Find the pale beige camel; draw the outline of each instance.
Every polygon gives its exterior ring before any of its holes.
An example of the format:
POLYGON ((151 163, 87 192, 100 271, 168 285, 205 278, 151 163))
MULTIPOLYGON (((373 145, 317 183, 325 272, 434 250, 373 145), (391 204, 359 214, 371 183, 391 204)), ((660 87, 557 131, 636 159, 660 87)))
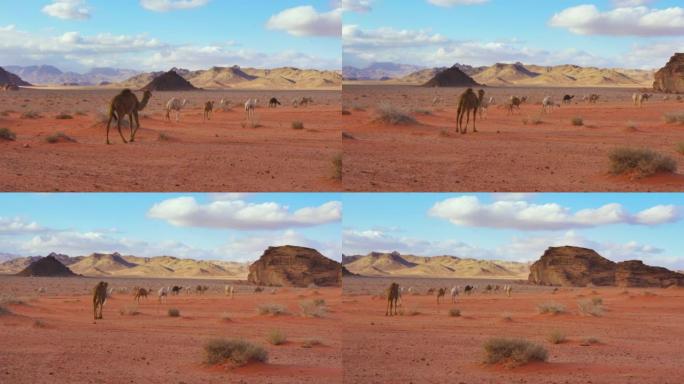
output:
POLYGON ((470 119, 471 112, 473 117, 473 132, 477 132, 476 123, 475 125, 478 110, 481 102, 484 96, 484 90, 479 90, 477 96, 472 88, 468 88, 459 98, 457 114, 457 133, 466 134, 470 119), (464 129, 463 125, 463 118, 466 117, 466 124, 464 129))
POLYGON ((387 303, 386 316, 390 316, 397 315, 397 303, 399 299, 399 285, 393 282, 386 290, 387 298, 387 303), (391 309, 394 308, 394 311, 391 309))
POLYGON ((152 95, 150 91, 145 91, 141 102, 130 89, 125 89, 113 98, 110 104, 109 117, 107 125, 106 144, 110 144, 109 135, 110 126, 113 119, 116 119, 118 131, 124 143, 128 143, 127 142, 122 133, 121 126, 121 122, 126 115, 129 115, 130 128, 131 130, 130 141, 133 142, 137 131, 140 127, 138 112, 144 109, 147 105, 152 95), (134 126, 134 120, 136 124, 134 126))
POLYGON ((93 288, 93 300, 94 320, 102 319, 103 306, 107 298, 107 291, 108 283, 101 281, 93 288))

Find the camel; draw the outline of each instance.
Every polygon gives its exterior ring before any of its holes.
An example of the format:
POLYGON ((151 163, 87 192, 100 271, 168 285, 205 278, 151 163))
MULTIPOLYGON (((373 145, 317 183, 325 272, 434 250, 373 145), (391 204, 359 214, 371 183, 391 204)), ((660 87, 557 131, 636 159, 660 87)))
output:
POLYGON ((248 99, 245 103, 245 110, 248 119, 253 119, 257 105, 258 105, 258 99, 248 99))
POLYGON ((575 95, 570 95, 566 94, 563 98, 563 104, 571 104, 572 100, 574 99, 575 95))
POLYGON ((277 98, 273 97, 269 100, 269 108, 277 108, 278 105, 281 105, 280 101, 277 98))
POLYGON ((232 103, 230 100, 226 99, 221 99, 219 103, 219 107, 225 112, 231 109, 232 105, 232 103))
POLYGON ((452 287, 450 294, 451 292, 452 303, 456 303, 456 299, 459 294, 459 288, 456 286, 452 287))
POLYGON ((550 113, 554 105, 555 105, 553 101, 550 96, 547 96, 543 99, 542 104, 542 113, 550 113))
POLYGON ((152 95, 151 91, 145 91, 143 97, 142 101, 139 101, 133 92, 129 89, 125 89, 113 98, 110 104, 109 117, 107 125, 106 144, 111 144, 109 140, 109 132, 111 123, 114 118, 117 122, 117 128, 123 142, 127 144, 127 142, 122 133, 121 126, 121 122, 127 114, 129 117, 131 133, 130 138, 130 142, 134 141, 136 132, 140 127, 138 112, 144 109, 147 105, 152 95))
POLYGON ((170 114, 171 110, 175 111, 176 118, 176 122, 179 122, 179 118, 181 109, 187 105, 188 101, 184 98, 182 101, 174 97, 167 101, 166 108, 166 112, 165 116, 166 120, 170 120, 170 114))
POLYGON ((225 290, 225 295, 230 297, 232 299, 234 296, 235 291, 235 287, 232 285, 225 285, 224 292, 225 290))
POLYGON ((392 282, 386 291, 387 297, 387 303, 386 316, 390 316, 397 315, 397 304, 399 297, 399 284, 392 282), (394 314, 392 311, 392 307, 394 307, 394 314))
POLYGON ((511 295, 512 290, 512 286, 510 285, 504 285, 503 291, 504 291, 509 298, 511 295))
POLYGON ((514 108, 520 110, 520 106, 522 103, 522 99, 516 96, 511 96, 506 105, 509 114, 513 114, 514 108))
POLYGON ((203 116, 204 120, 210 120, 211 116, 212 111, 213 112, 214 101, 208 101, 205 103, 204 110, 204 114, 203 116))
POLYGON ((208 291, 209 287, 207 286, 197 285, 196 290, 197 293, 202 295, 206 292, 208 291))
POLYGON ((464 294, 469 295, 473 293, 474 291, 474 286, 468 285, 466 285, 464 289, 464 294))
POLYGON ((94 316, 94 320, 102 319, 103 315, 102 316, 103 307, 107 297, 107 293, 108 283, 101 281, 93 288, 93 302, 94 316), (99 312, 97 311, 99 307, 99 312))
POLYGON ((493 98, 493 97, 488 98, 490 99, 483 99, 481 100, 478 108, 479 114, 481 120, 486 119, 488 115, 488 110, 491 103, 490 103, 493 98))
POLYGON ((600 95, 596 94, 591 94, 590 96, 589 94, 588 102, 591 104, 596 104, 598 101, 600 97, 600 95))
POLYGON ((175 295, 179 295, 181 291, 184 288, 181 286, 173 286, 171 290, 171 293, 175 295))
POLYGON ((651 96, 650 94, 642 93, 634 93, 632 98, 633 100, 634 105, 637 106, 641 107, 643 102, 647 101, 651 96))
POLYGON ((163 287, 159 289, 158 294, 158 299, 160 304, 163 302, 167 301, 168 297, 169 290, 168 287, 163 287))
POLYGON ((459 98, 457 114, 457 133, 466 134, 470 118, 471 111, 473 116, 473 132, 477 132, 475 124, 478 108, 484 97, 484 90, 479 90, 477 96, 474 92, 472 88, 468 88, 459 98), (465 130, 463 127, 463 118, 466 117, 466 121, 465 130))
POLYGON ((439 288, 436 298, 437 298, 437 304, 440 304, 440 299, 445 297, 446 291, 446 289, 444 288, 439 288))
POLYGON ((138 303, 139 303, 141 298, 147 298, 149 292, 144 288, 140 288, 136 287, 135 289, 134 287, 134 300, 138 303))

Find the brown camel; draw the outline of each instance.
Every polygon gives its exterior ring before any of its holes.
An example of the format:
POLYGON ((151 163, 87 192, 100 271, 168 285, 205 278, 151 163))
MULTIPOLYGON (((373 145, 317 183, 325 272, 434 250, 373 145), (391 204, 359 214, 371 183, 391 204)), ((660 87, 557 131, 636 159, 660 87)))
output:
POLYGON ((107 297, 107 293, 108 283, 101 281, 93 288, 93 302, 94 316, 94 320, 102 319, 103 306, 105 302, 107 297), (97 311, 99 307, 99 312, 97 311))
POLYGON ((508 113, 512 114, 514 110, 514 108, 516 108, 520 111, 520 106, 523 102, 519 97, 515 96, 511 96, 506 106, 508 110, 508 113))
POLYGON ((134 290, 134 300, 139 303, 140 302, 140 298, 147 298, 148 294, 148 290, 147 290, 144 288, 137 288, 135 289, 134 290))
POLYGON ((438 292, 437 293, 437 304, 440 304, 440 299, 442 299, 445 297, 446 289, 444 288, 439 288, 438 292))
POLYGON ((386 316, 390 316, 397 315, 397 304, 399 297, 399 285, 393 282, 386 290, 387 296, 387 305, 386 316), (393 313, 392 308, 395 308, 393 313))
POLYGON ((110 124, 114 118, 117 122, 118 131, 124 143, 128 143, 121 132, 121 122, 127 114, 129 117, 131 132, 130 141, 133 142, 137 131, 140 127, 138 112, 144 109, 147 105, 152 95, 150 91, 145 91, 143 97, 142 101, 139 101, 133 92, 129 89, 125 89, 113 98, 110 104, 109 119, 107 125, 107 136, 106 143, 110 145, 109 136, 110 124), (136 124, 134 126, 134 120, 136 124))
POLYGON ((477 112, 485 94, 484 90, 479 90, 477 96, 472 88, 468 88, 459 98, 457 114, 457 133, 466 134, 470 119, 471 111, 473 116, 473 132, 478 132, 475 125, 477 112), (466 117, 466 124, 464 129, 463 125, 463 118, 466 117))
POLYGON ((205 103, 204 112, 204 120, 210 120, 214 105, 214 101, 208 101, 205 103))

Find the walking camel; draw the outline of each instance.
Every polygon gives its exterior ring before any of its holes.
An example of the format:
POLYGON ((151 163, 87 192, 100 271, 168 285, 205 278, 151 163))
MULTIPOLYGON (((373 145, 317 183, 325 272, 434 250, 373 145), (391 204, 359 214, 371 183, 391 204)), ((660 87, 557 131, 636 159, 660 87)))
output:
POLYGON ((255 114, 255 111, 258 104, 258 99, 253 99, 249 98, 245 103, 245 110, 248 119, 253 119, 255 114))
POLYGON ((642 93, 634 93, 632 98, 633 100, 634 105, 637 106, 641 107, 643 102, 647 101, 651 96, 650 94, 642 93))
POLYGON ((452 303, 456 303, 456 299, 459 294, 459 288, 456 286, 452 287, 450 294, 451 292, 452 303))
POLYGON ((211 113, 213 112, 214 102, 215 101, 207 101, 206 103, 205 101, 204 112, 204 120, 210 120, 211 118, 211 113))
POLYGON ((437 304, 440 304, 440 299, 442 299, 444 298, 446 293, 446 289, 444 288, 439 288, 439 289, 437 293, 437 304))
POLYGON ((473 116, 473 132, 477 132, 476 125, 475 123, 479 106, 484 96, 484 90, 479 90, 477 96, 472 88, 468 88, 465 92, 460 95, 458 104, 457 117, 457 133, 466 134, 470 119, 471 112, 473 116), (463 118, 466 117, 466 124, 464 129, 463 127, 463 118))
POLYGON ((138 112, 144 109, 147 105, 152 95, 150 91, 144 92, 142 101, 139 101, 135 94, 129 89, 124 89, 119 94, 114 97, 110 103, 109 118, 107 125, 106 144, 111 144, 109 140, 109 133, 111 122, 115 119, 117 123, 117 128, 123 142, 128 143, 123 135, 121 128, 121 122, 128 114, 131 129, 130 142, 134 141, 136 132, 140 127, 138 112))
POLYGON ((180 110, 186 106, 188 102, 186 99, 180 100, 174 97, 169 100, 166 105, 166 112, 165 116, 166 120, 170 120, 170 113, 172 110, 175 111, 176 118, 176 122, 180 122, 179 121, 180 110))
POLYGON ((139 303, 141 298, 147 298, 148 294, 148 291, 144 288, 135 288, 134 291, 134 300, 138 303, 139 303))
POLYGON ((269 100, 269 108, 277 108, 278 105, 281 105, 280 101, 277 98, 273 97, 269 100))
POLYGON ((103 307, 107 297, 107 291, 108 283, 101 281, 93 288, 93 300, 94 320, 102 319, 103 315, 102 316, 103 307))
POLYGON ((566 94, 563 98, 563 104, 571 104, 572 100, 574 99, 575 95, 570 95, 566 94))
POLYGON ((399 297, 399 284, 392 282, 386 291, 387 295, 387 305, 386 316, 390 316, 397 315, 397 304, 399 297), (392 308, 394 308, 394 312, 392 312, 392 308))

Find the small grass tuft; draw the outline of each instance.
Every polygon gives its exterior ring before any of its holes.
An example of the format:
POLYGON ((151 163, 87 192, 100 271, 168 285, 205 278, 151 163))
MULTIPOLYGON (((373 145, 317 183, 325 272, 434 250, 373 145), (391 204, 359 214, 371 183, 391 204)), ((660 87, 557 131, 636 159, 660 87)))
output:
POLYGON ((221 320, 225 322, 229 322, 232 321, 232 320, 229 313, 227 312, 223 312, 220 317, 221 320))
POLYGON ((324 300, 322 299, 316 299, 303 301, 299 303, 301 315, 305 317, 314 317, 319 318, 323 317, 328 313, 328 309, 324 300))
POLYGON ((286 336, 282 331, 278 330, 272 330, 267 336, 267 340, 270 344, 275 345, 280 345, 284 344, 287 340, 286 336))
POLYGON ((285 307, 281 305, 277 304, 273 304, 272 303, 268 304, 262 304, 258 306, 258 310, 259 314, 264 315, 271 315, 273 316, 284 315, 288 313, 285 307))
POLYGON ((550 313, 555 315, 558 314, 565 313, 566 309, 564 305, 558 303, 552 302, 546 302, 548 303, 543 303, 538 305, 537 307, 540 314, 545 314, 550 313))
POLYGON ((336 154, 332 159, 332 178, 335 180, 342 180, 342 172, 343 158, 341 152, 340 154, 336 154))
POLYGON ((323 344, 320 340, 316 339, 310 339, 303 342, 302 345, 303 348, 311 348, 317 346, 319 346, 323 344))
POLYGON ((22 113, 21 118, 24 119, 38 119, 42 117, 38 112, 34 111, 26 111, 22 113))
POLYGON ((180 317, 180 310, 176 308, 171 308, 169 309, 168 310, 168 316, 171 317, 180 317))
POLYGON ((69 136, 61 132, 57 132, 59 133, 56 133, 46 137, 45 140, 48 143, 52 144, 62 142, 76 143, 77 141, 69 136))
POLYGON ((554 330, 548 335, 547 339, 550 343, 555 344, 559 344, 564 342, 567 340, 565 334, 562 332, 558 330, 554 330))
POLYGON ((583 126, 584 124, 583 118, 578 116, 571 118, 571 124, 574 126, 583 126))
POLYGON ((16 134, 8 128, 0 128, 0 138, 1 140, 14 141, 16 140, 16 134))
POLYGON ((158 141, 170 141, 171 139, 171 137, 167 134, 163 132, 160 132, 158 135, 158 141))
POLYGON ((449 316, 452 317, 459 317, 461 316, 461 312, 460 309, 456 308, 451 308, 449 311, 449 316))
POLYGON ((582 346, 590 346, 600 344, 600 340, 594 337, 589 337, 582 340, 583 341, 579 344, 582 346))
POLYGON ((513 321, 512 316, 510 313, 506 312, 502 314, 501 318, 502 320, 507 322, 511 322, 513 321))
POLYGON ((503 363, 512 367, 523 365, 530 362, 537 361, 547 361, 548 357, 548 352, 543 346, 521 339, 493 338, 484 343, 485 357, 485 364, 494 364, 503 363))
POLYGON ((132 316, 139 315, 140 313, 137 308, 137 306, 127 306, 125 307, 120 309, 119 311, 120 315, 125 316, 125 315, 132 316))
POLYGON ((409 125, 417 123, 415 119, 406 112, 402 110, 395 107, 388 103, 383 103, 378 106, 376 113, 377 115, 376 120, 387 124, 396 125, 409 125))
POLYGON ((578 307, 581 314, 594 316, 598 317, 602 316, 604 311, 603 309, 602 300, 594 301, 595 298, 591 300, 586 300, 586 299, 578 301, 578 307))
POLYGON ((304 128, 304 123, 301 121, 295 121, 291 123, 291 128, 297 130, 305 129, 304 128))
POLYGON ((615 148, 609 155, 611 166, 611 172, 616 175, 634 172, 640 177, 647 177, 661 172, 672 173, 676 172, 677 168, 677 162, 672 158, 648 149, 626 148, 615 148))
POLYGON ((671 112, 669 113, 665 113, 664 116, 665 121, 670 124, 678 123, 680 124, 684 124, 684 112, 671 112))
POLYGON ((252 362, 266 362, 268 359, 268 353, 263 347, 256 345, 244 340, 236 339, 226 340, 228 339, 215 339, 207 342, 204 347, 205 353, 205 363, 213 365, 230 362, 239 366, 252 362))
POLYGON ((48 324, 42 320, 38 319, 34 320, 34 321, 32 325, 34 328, 38 328, 43 329, 48 328, 48 324))
POLYGON ((73 116, 67 113, 63 112, 54 117, 56 118, 54 119, 61 120, 66 120, 73 119, 73 116))

